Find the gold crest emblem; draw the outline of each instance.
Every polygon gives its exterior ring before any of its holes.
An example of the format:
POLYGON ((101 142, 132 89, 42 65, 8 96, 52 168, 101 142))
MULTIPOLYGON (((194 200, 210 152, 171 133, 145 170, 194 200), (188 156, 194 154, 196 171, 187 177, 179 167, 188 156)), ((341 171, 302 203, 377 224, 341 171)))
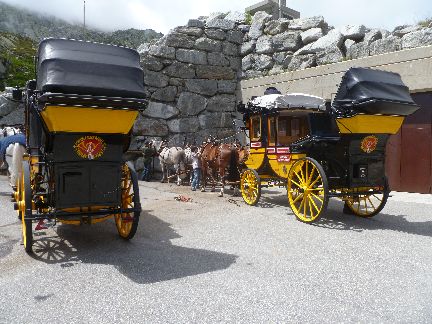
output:
POLYGON ((370 153, 374 151, 375 150, 378 143, 378 139, 376 136, 372 135, 368 136, 366 136, 361 142, 361 149, 366 153, 370 153))
POLYGON ((104 151, 105 151, 106 145, 103 139, 98 136, 85 136, 80 138, 75 142, 74 147, 76 154, 82 158, 91 160, 96 159, 103 155, 104 151))

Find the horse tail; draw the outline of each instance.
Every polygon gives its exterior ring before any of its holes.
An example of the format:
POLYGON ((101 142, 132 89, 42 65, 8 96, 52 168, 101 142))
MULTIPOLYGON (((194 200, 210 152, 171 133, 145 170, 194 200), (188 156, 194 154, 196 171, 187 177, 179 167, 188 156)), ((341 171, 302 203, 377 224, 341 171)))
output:
POLYGON ((231 149, 230 162, 228 171, 229 177, 229 181, 236 181, 240 180, 240 173, 238 167, 239 156, 238 151, 234 148, 231 149))
POLYGON ((25 147, 18 143, 15 143, 13 148, 12 155, 12 162, 10 167, 9 165, 10 178, 10 182, 11 186, 16 186, 18 181, 21 177, 22 173, 22 166, 23 158, 25 151, 25 147))

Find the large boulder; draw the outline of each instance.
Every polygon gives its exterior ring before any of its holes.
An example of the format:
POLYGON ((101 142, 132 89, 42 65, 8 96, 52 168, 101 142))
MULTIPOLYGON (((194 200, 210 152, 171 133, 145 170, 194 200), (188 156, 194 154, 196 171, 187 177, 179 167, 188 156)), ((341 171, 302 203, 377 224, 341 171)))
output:
POLYGON ((343 43, 344 38, 338 29, 333 29, 326 35, 322 37, 316 41, 305 46, 298 50, 294 55, 300 55, 316 53, 320 52, 324 52, 328 50, 334 49, 335 47, 340 48, 343 43))
POLYGON ((340 30, 341 34, 346 38, 344 39, 349 39, 359 41, 363 39, 367 30, 365 26, 363 25, 347 25, 340 28, 340 30))
POLYGON ((233 22, 240 23, 244 23, 246 20, 246 14, 243 12, 235 11, 231 11, 233 12, 229 12, 225 17, 226 20, 235 21, 233 22))
POLYGON ((289 19, 285 19, 281 19, 268 21, 265 25, 264 32, 264 34, 272 35, 276 35, 284 32, 288 30, 289 23, 289 19))
POLYGON ((393 35, 398 37, 400 38, 407 34, 411 33, 412 32, 417 31, 422 29, 422 26, 418 25, 414 25, 410 26, 399 26, 394 29, 393 34, 393 35))
POLYGON ((291 71, 304 69, 317 66, 316 65, 316 55, 312 54, 309 54, 305 55, 294 55, 291 60, 288 66, 288 70, 292 70, 291 71))
POLYGON ((321 28, 311 28, 301 33, 301 38, 304 45, 306 45, 313 42, 318 40, 319 38, 323 37, 323 33, 321 28))
POLYGON ((412 48, 429 45, 432 45, 432 28, 425 28, 420 30, 412 32, 403 36, 402 39, 402 48, 404 49, 408 48, 412 48))
POLYGON ((370 52, 369 44, 367 42, 363 41, 364 42, 357 43, 350 46, 347 50, 347 51, 346 55, 348 59, 356 59, 369 56, 370 52))
POLYGON ((146 70, 145 72, 144 70, 144 81, 145 85, 152 87, 158 88, 162 88, 167 86, 169 81, 169 78, 165 75, 159 72, 155 72, 146 70))
POLYGON ((178 78, 190 79, 195 77, 195 70, 193 66, 193 65, 185 63, 177 62, 176 61, 164 69, 163 73, 171 77, 178 78))
POLYGON ((143 113, 143 115, 148 117, 155 118, 164 119, 168 119, 178 115, 180 111, 176 108, 170 105, 151 101, 148 106, 146 110, 143 113))
POLYGON ((209 52, 220 52, 222 47, 222 45, 221 41, 216 40, 205 37, 201 37, 196 40, 195 44, 195 48, 199 50, 203 50, 209 52))
POLYGON ((363 41, 365 43, 368 45, 369 45, 373 42, 377 40, 382 38, 382 34, 380 29, 373 29, 371 30, 365 34, 363 41))
POLYGON ((188 79, 185 84, 186 88, 188 91, 200 94, 211 96, 215 95, 217 92, 217 88, 218 88, 216 80, 196 79, 188 79))
POLYGON ((243 56, 242 63, 242 70, 244 71, 248 70, 252 68, 255 61, 255 55, 253 54, 249 54, 244 57, 243 56))
POLYGON ((401 50, 402 46, 402 41, 399 37, 395 36, 391 36, 386 38, 377 40, 370 45, 370 55, 375 55, 393 52, 400 50, 401 50))
POLYGON ((270 54, 274 52, 273 46, 272 45, 272 41, 270 37, 266 35, 263 35, 257 39, 255 52, 258 54, 270 54))
POLYGON ((272 16, 267 13, 263 11, 260 11, 255 13, 252 19, 252 20, 249 32, 249 37, 252 39, 258 39, 262 34, 263 36, 263 31, 266 23, 271 20, 272 20, 272 16))
POLYGON ((11 94, 1 94, 0 97, 0 117, 5 116, 9 114, 18 108, 19 104, 19 103, 12 101, 12 99, 11 94))
POLYGON ((169 47, 180 48, 186 48, 188 49, 193 48, 195 41, 196 37, 193 37, 189 35, 173 31, 163 37, 160 41, 159 44, 164 45, 169 47))
POLYGON ((224 30, 230 30, 234 29, 235 25, 235 22, 231 20, 224 19, 220 19, 216 18, 206 22, 206 27, 208 28, 212 28, 224 30))
POLYGON ((149 54, 154 56, 164 58, 171 59, 175 59, 175 56, 176 52, 174 47, 172 47, 161 45, 154 45, 150 46, 149 54))
POLYGON ((200 37, 204 32, 202 28, 198 27, 183 26, 179 26, 174 29, 175 32, 197 37, 200 37))
POLYGON ((253 41, 249 41, 242 44, 240 50, 240 55, 244 56, 249 54, 253 52, 255 50, 256 44, 256 40, 251 40, 253 41))
POLYGON ((276 52, 288 51, 292 51, 295 52, 301 47, 302 43, 301 39, 300 32, 292 31, 288 31, 281 34, 279 34, 273 37, 272 38, 273 47, 276 52))
POLYGON ((244 36, 242 32, 238 30, 227 31, 227 36, 226 40, 230 42, 234 43, 238 45, 241 45, 243 42, 243 38, 244 36))
POLYGON ((341 61, 343 60, 344 56, 341 50, 337 47, 332 47, 334 48, 329 48, 325 51, 323 52, 317 53, 316 60, 317 65, 322 65, 340 62, 341 61))
POLYGON ((227 36, 227 34, 225 31, 217 29, 206 29, 205 31, 205 35, 209 38, 217 40, 225 40, 227 36))
POLYGON ((180 111, 182 115, 187 116, 196 116, 201 112, 206 109, 207 104, 207 100, 204 96, 193 93, 187 92, 182 92, 178 100, 177 107, 180 111))
POLYGON ((289 29, 296 30, 300 30, 304 31, 313 28, 324 28, 328 27, 324 20, 323 16, 316 16, 312 17, 302 18, 291 20, 289 24, 289 29))
POLYGON ((181 62, 204 65, 207 64, 207 53, 203 51, 196 50, 178 49, 176 52, 176 59, 181 62))
POLYGON ((155 100, 167 102, 173 102, 175 99, 177 95, 177 87, 175 86, 169 86, 162 88, 158 89, 152 94, 151 98, 155 100))
POLYGON ((255 58, 253 68, 256 70, 261 71, 271 69, 274 63, 274 62, 271 56, 263 54, 261 55, 256 55, 255 58))
POLYGON ((282 68, 287 68, 292 59, 293 55, 293 52, 278 52, 280 53, 276 53, 273 55, 273 59, 275 63, 275 66, 279 66, 282 68))

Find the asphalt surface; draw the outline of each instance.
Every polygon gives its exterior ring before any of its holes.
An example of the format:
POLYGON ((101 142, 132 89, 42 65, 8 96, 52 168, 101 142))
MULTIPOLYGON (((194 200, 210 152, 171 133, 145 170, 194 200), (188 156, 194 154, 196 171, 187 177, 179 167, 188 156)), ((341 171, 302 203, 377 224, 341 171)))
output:
POLYGON ((0 323, 267 323, 300 322, 325 323, 341 322, 432 323, 432 196, 425 195, 393 193, 383 211, 371 220, 342 214, 342 203, 330 201, 327 215, 317 224, 309 225, 296 221, 288 206, 283 190, 264 190, 258 207, 246 206, 240 197, 217 197, 216 193, 191 192, 189 188, 155 182, 140 182, 143 211, 136 237, 129 242, 121 240, 112 221, 90 226, 60 225, 37 237, 34 256, 27 255, 20 244, 20 225, 8 196, 9 189, 5 176, 0 176, 0 323), (190 196, 193 202, 180 202, 173 199, 180 194, 190 196))

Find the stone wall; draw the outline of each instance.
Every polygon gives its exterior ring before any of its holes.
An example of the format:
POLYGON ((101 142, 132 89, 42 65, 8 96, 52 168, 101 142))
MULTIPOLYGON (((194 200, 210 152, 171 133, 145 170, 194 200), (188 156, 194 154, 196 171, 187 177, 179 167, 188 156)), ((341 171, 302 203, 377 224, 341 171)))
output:
POLYGON ((143 44, 139 49, 141 56, 141 63, 144 70, 144 81, 148 97, 151 98, 149 106, 139 117, 134 127, 133 132, 138 142, 145 138, 168 139, 171 145, 182 145, 185 141, 191 143, 199 143, 210 135, 223 138, 233 135, 235 131, 232 121, 237 115, 235 111, 236 99, 236 91, 241 71, 240 47, 243 42, 244 33, 239 26, 245 19, 244 15, 238 14, 227 16, 219 13, 206 17, 189 20, 186 26, 182 26, 175 28, 153 45, 143 44))

